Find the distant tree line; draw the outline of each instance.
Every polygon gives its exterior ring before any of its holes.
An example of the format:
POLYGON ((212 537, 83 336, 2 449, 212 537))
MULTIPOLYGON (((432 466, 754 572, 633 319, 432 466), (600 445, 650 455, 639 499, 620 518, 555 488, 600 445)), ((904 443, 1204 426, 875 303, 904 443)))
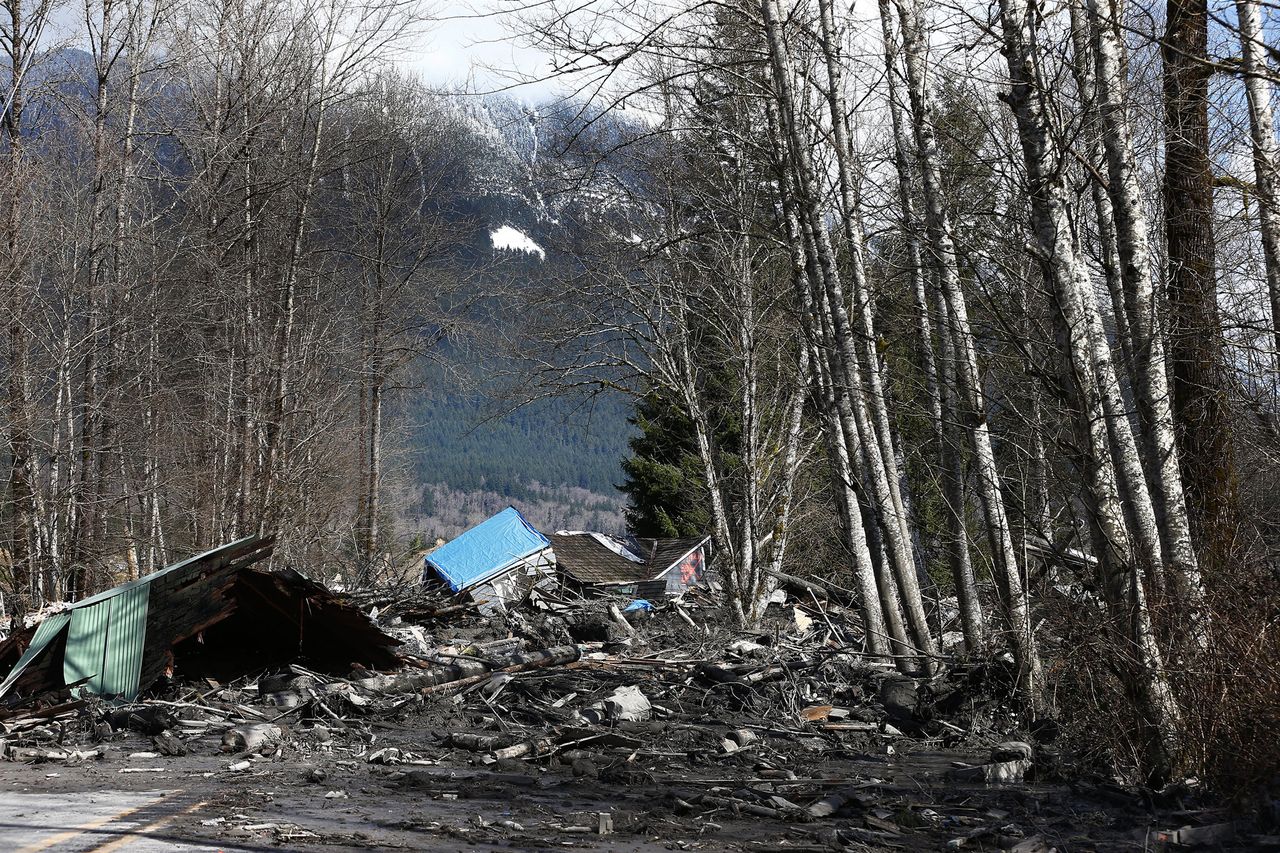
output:
POLYGON ((428 369, 420 390, 404 402, 405 431, 402 440, 414 481, 448 485, 454 489, 496 490, 515 502, 542 498, 540 484, 574 487, 617 498, 616 488, 623 478, 619 461, 633 428, 628 423, 626 399, 616 395, 602 397, 586 407, 576 400, 557 398, 537 401, 508 412, 502 381, 490 378, 481 367, 472 382, 450 382, 441 371, 428 369))

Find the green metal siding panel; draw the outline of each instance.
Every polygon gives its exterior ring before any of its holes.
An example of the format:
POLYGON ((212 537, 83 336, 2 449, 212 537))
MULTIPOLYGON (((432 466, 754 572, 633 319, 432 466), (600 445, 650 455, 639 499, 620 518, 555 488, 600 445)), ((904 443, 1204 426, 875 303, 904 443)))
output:
POLYGON ((131 702, 139 692, 139 679, 145 642, 150 591, 150 584, 125 589, 111 600, 110 623, 108 627, 103 674, 95 686, 99 695, 122 695, 131 702))
POLYGON ((63 675, 65 684, 71 685, 83 681, 83 689, 89 693, 98 694, 106 656, 107 635, 113 599, 109 598, 89 606, 73 610, 64 657, 63 675))
POLYGON ((59 634, 68 624, 71 620, 71 613, 63 612, 49 617, 40 623, 35 632, 30 643, 4 681, 0 686, 0 696, 5 694, 22 673, 59 634))
POLYGON ((69 611, 49 617, 38 626, 28 647, 0 687, 0 697, 9 690, 27 668, 66 630, 67 638, 62 663, 63 681, 68 684, 81 683, 74 692, 124 697, 132 701, 138 694, 145 649, 150 598, 157 591, 159 605, 164 607, 174 589, 198 581, 203 572, 221 570, 238 559, 266 552, 258 557, 269 555, 272 539, 250 536, 194 556, 159 571, 77 602, 69 611))
POLYGON ((122 589, 115 595, 90 606, 78 608, 73 611, 64 660, 64 680, 68 685, 86 679, 82 687, 83 692, 99 695, 122 695, 131 700, 136 698, 145 637, 150 589, 147 583, 122 589))

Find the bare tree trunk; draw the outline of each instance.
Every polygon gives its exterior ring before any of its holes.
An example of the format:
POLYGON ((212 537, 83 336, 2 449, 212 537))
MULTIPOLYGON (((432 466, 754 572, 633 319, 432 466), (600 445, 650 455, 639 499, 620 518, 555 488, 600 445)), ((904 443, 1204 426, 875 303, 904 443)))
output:
POLYGON ((772 529, 769 536, 770 548, 767 574, 772 577, 783 570, 787 547, 791 531, 791 519, 794 506, 796 482, 800 464, 800 453, 806 395, 804 391, 806 379, 810 374, 810 349, 801 340, 799 348, 797 371, 793 387, 785 434, 784 453, 781 460, 782 470, 781 492, 772 529))
MULTIPOLYGON (((846 435, 855 431, 868 458, 876 509, 914 643, 924 655, 923 666, 930 671, 936 647, 923 606, 910 540, 899 499, 895 499, 895 479, 889 475, 888 466, 894 458, 885 459, 879 433, 866 398, 868 389, 854 328, 850 321, 834 253, 819 212, 816 176, 795 112, 796 103, 791 77, 791 62, 775 0, 762 0, 762 9, 779 106, 780 123, 788 142, 788 155, 795 168, 798 208, 817 253, 817 265, 823 284, 819 307, 833 330, 835 348, 832 378, 849 389, 852 425, 846 426, 846 435)), ((865 287, 855 294, 855 308, 864 312, 868 309, 865 287)), ((855 243, 855 257, 851 259, 855 270, 861 269, 860 245, 855 243)), ((871 391, 871 406, 883 404, 883 396, 871 391)), ((833 114, 842 112, 837 99, 833 114)), ((874 364, 865 366, 866 371, 877 370, 874 364)), ((852 233, 849 240, 861 240, 852 233)))
POLYGON ((943 499, 948 517, 950 546, 950 564, 960 610, 961 624, 967 651, 977 654, 987 647, 989 639, 968 542, 965 477, 962 451, 963 439, 956 389, 955 352, 943 297, 938 295, 939 330, 942 356, 940 383, 942 398, 940 402, 941 436, 944 457, 942 463, 943 499))
POLYGON ((1234 550, 1240 521, 1223 349, 1223 333, 1217 300, 1216 266, 1213 219, 1213 178, 1209 142, 1208 100, 1211 71, 1207 53, 1208 11, 1206 0, 1168 0, 1162 54, 1164 63, 1165 145, 1164 207, 1168 265, 1169 342, 1172 371, 1173 410, 1177 416, 1177 442, 1193 536, 1197 538, 1200 560, 1213 571, 1226 566, 1234 550))
POLYGON ((1202 632, 1203 590, 1188 518, 1167 377, 1163 337, 1158 326, 1154 278, 1148 228, 1127 115, 1123 69, 1126 65, 1113 6, 1104 17, 1097 0, 1088 0, 1090 14, 1099 112, 1109 177, 1109 188, 1124 282, 1131 314, 1128 325, 1132 339, 1130 350, 1136 390, 1148 438, 1146 445, 1155 457, 1146 468, 1153 473, 1153 491, 1158 498, 1163 546, 1173 580, 1185 606, 1189 607, 1188 621, 1194 632, 1202 632))
POLYGON ((1127 303, 1112 204, 1107 192, 1108 185, 1096 170, 1105 171, 1105 156, 1102 152, 1102 122, 1099 113, 1090 25, 1084 0, 1071 0, 1068 6, 1070 19, 1073 60, 1070 65, 1077 84, 1083 117, 1082 135, 1086 143, 1084 158, 1085 170, 1094 178, 1089 184, 1096 221, 1100 259, 1110 299, 1116 339, 1125 369, 1133 376, 1132 336, 1129 327, 1131 304, 1127 303))
POLYGON ((1030 610, 1009 524, 992 442, 973 333, 969 322, 966 298, 962 287, 951 222, 943 194, 941 163, 933 123, 933 113, 924 62, 927 45, 915 0, 896 0, 902 31, 904 60, 919 164, 931 261, 946 304, 945 322, 954 354, 958 384, 967 412, 966 422, 988 534, 991 540, 995 576, 1002 595, 1022 691, 1034 707, 1039 705, 1041 671, 1031 623, 1030 610))
MULTIPOLYGON (((843 544, 852 563, 854 586, 857 591, 868 651, 877 654, 888 654, 891 642, 900 667, 908 667, 909 651, 895 587, 879 584, 866 536, 862 512, 854 487, 856 474, 848 452, 851 442, 845 437, 822 351, 824 337, 814 306, 813 281, 818 275, 812 261, 813 251, 806 251, 806 239, 795 208, 794 175, 782 164, 778 177, 783 207, 786 237, 792 263, 798 310, 805 334, 804 346, 810 353, 807 360, 808 374, 824 424, 823 435, 831 468, 831 480, 840 519, 843 544)), ((782 158, 787 148, 776 103, 767 102, 766 111, 774 151, 782 158)))
POLYGON ((933 333, 920 238, 921 226, 915 204, 916 188, 908 155, 915 147, 908 137, 899 88, 900 75, 897 41, 893 28, 890 0, 879 0, 890 113, 895 143, 895 161, 909 276, 916 309, 921 370, 923 374, 936 454, 943 474, 944 490, 943 504, 947 527, 944 537, 957 595, 966 648, 973 653, 986 646, 986 627, 976 585, 964 522, 963 465, 961 443, 950 434, 949 423, 958 421, 953 390, 954 374, 951 370, 952 354, 945 303, 940 303, 938 327, 942 352, 941 365, 933 344, 933 333))
POLYGON ((1097 340, 1096 304, 1091 310, 1086 301, 1094 298, 1077 253, 1058 153, 1054 146, 1043 101, 1048 92, 1040 75, 1040 58, 1035 52, 1035 18, 1025 0, 1000 0, 1004 49, 1013 88, 1007 98, 1015 117, 1027 171, 1036 246, 1057 303, 1060 333, 1070 360, 1069 381, 1077 398, 1078 432, 1088 449, 1086 462, 1090 497, 1105 545, 1099 557, 1103 570, 1104 591, 1116 623, 1118 643, 1133 650, 1131 669, 1138 708, 1152 729, 1146 767, 1153 778, 1168 775, 1178 752, 1180 712, 1171 691, 1146 610, 1141 573, 1130 544, 1108 426, 1116 428, 1104 399, 1111 390, 1106 374, 1110 362, 1105 340, 1097 340))
POLYGON ((27 280, 27 253, 22 228, 27 200, 22 116, 26 103, 25 78, 38 49, 39 36, 49 10, 47 4, 39 3, 30 11, 22 0, 6 0, 1 7, 9 19, 0 24, 1 41, 10 68, 7 105, 0 122, 7 148, 3 172, 4 218, 4 293, 1 301, 6 312, 6 338, 8 346, 7 408, 10 465, 9 476, 9 498, 12 504, 10 613, 19 618, 31 603, 32 582, 36 572, 35 513, 35 443, 33 433, 30 364, 31 341, 27 323, 33 295, 27 280))
POLYGON ((1274 78, 1268 62, 1269 49, 1266 43, 1258 0, 1235 0, 1241 47, 1241 71, 1248 101, 1255 173, 1255 194, 1259 207, 1259 222, 1272 320, 1276 369, 1280 372, 1280 210, 1277 206, 1277 189, 1280 184, 1280 151, 1277 146, 1272 99, 1274 78))

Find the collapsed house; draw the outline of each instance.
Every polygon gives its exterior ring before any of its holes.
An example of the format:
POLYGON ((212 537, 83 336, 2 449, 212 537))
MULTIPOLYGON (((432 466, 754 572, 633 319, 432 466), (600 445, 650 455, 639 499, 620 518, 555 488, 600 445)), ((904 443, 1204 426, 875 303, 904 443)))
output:
POLYGON ((447 583, 453 592, 467 595, 476 602, 482 614, 488 615, 505 610, 508 602, 519 599, 534 586, 554 579, 555 558, 549 540, 541 533, 514 507, 509 507, 426 555, 425 565, 447 583))
POLYGON ((679 596, 705 580, 710 536, 666 539, 634 538, 623 539, 596 532, 560 531, 548 537, 539 531, 513 506, 500 512, 424 556, 424 583, 436 575, 455 593, 467 595, 486 616, 501 612, 536 588, 542 592, 566 591, 577 595, 614 594, 644 599, 679 596))
POLYGON ((166 676, 225 678, 277 664, 300 661, 327 672, 349 671, 353 663, 377 669, 399 665, 395 639, 378 630, 364 614, 323 587, 292 570, 266 571, 250 567, 272 555, 273 538, 252 536, 205 552, 78 602, 0 643, 0 671, 9 671, 0 688, 0 700, 12 705, 32 697, 69 688, 76 693, 132 700, 166 676))
POLYGON ((641 599, 657 599, 681 595, 704 580, 709 537, 668 539, 632 538, 625 540, 594 532, 560 531, 550 537, 556 558, 556 564, 566 586, 584 596, 598 591, 626 595, 641 599))

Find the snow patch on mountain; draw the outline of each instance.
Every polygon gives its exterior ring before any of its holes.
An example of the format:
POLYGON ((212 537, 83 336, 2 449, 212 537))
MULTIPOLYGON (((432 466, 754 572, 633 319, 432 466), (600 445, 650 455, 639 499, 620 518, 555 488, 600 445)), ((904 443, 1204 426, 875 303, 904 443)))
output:
POLYGON ((523 232, 509 225, 505 225, 490 231, 490 238, 493 248, 497 250, 517 251, 537 255, 544 260, 546 256, 545 250, 523 232))

